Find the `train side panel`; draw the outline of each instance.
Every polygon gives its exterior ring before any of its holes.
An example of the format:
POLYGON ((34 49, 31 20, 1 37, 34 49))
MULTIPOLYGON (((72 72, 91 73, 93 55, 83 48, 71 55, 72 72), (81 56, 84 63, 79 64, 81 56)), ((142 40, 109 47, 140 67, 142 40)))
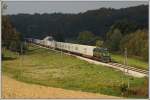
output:
POLYGON ((93 49, 96 47, 92 46, 82 45, 76 44, 75 51, 76 52, 80 53, 84 55, 93 56, 93 49))
POLYGON ((71 52, 77 53, 90 56, 93 56, 93 50, 95 47, 96 46, 91 46, 76 44, 71 43, 57 42, 50 41, 46 43, 46 45, 50 45, 48 46, 53 47, 64 50, 71 52))
POLYGON ((79 53, 84 55, 93 56, 93 49, 96 47, 94 46, 81 45, 77 44, 69 43, 63 43, 65 44, 67 48, 63 48, 66 50, 72 52, 79 53))
POLYGON ((56 46, 56 42, 54 41, 48 41, 47 39, 46 44, 46 45, 52 48, 55 48, 56 46))
POLYGON ((37 39, 34 39, 33 42, 39 44, 41 43, 41 40, 37 39))

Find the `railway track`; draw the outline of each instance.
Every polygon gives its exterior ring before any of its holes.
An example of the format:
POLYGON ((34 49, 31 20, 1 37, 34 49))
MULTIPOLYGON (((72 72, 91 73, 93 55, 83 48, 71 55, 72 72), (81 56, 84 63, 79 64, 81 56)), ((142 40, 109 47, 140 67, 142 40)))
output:
MULTIPOLYGON (((125 68, 126 70, 130 70, 144 74, 147 76, 148 76, 149 72, 148 70, 145 70, 137 68, 130 66, 129 66, 115 62, 116 61, 114 61, 107 63, 107 64, 118 67, 125 68)), ((93 60, 100 61, 96 58, 90 58, 93 60)))
POLYGON ((108 63, 108 64, 118 67, 125 68, 125 69, 134 71, 145 74, 148 76, 148 71, 146 70, 141 69, 129 66, 124 65, 122 64, 112 62, 108 63))
MULTIPOLYGON (((120 68, 124 68, 122 69, 127 70, 127 74, 129 70, 137 72, 142 74, 146 74, 144 75, 148 77, 149 73, 149 71, 147 70, 145 70, 137 68, 130 66, 129 66, 122 64, 112 61, 113 62, 105 63, 105 64, 113 66, 120 68)), ((70 52, 68 53, 71 54, 73 56, 79 56, 93 60, 101 62, 100 60, 94 57, 90 58, 92 57, 88 57, 80 55, 76 55, 70 52)), ((46 49, 51 49, 52 51, 52 49, 47 47, 36 44, 34 44, 39 46, 41 47, 48 48, 46 49)), ((64 52, 67 53, 69 52, 64 52)), ((58 51, 57 49, 56 51, 58 51)), ((104 63, 103 61, 102 63, 104 63)), ((53 48, 53 50, 54 50, 54 49, 53 48)), ((59 51, 60 51, 60 50, 59 49, 59 51)))

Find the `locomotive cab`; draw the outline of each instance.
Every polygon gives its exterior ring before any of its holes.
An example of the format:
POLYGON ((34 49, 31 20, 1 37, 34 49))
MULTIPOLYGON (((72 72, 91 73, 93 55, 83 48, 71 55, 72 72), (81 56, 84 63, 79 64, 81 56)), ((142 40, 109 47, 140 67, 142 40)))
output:
POLYGON ((110 62, 111 60, 110 54, 107 48, 94 48, 93 52, 93 56, 99 58, 101 60, 99 61, 106 62, 110 62))

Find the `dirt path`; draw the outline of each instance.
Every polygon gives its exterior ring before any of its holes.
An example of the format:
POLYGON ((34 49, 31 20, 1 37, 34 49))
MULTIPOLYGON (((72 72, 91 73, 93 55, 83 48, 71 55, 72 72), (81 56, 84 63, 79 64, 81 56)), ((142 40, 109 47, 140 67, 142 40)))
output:
POLYGON ((18 81, 15 80, 6 76, 2 76, 2 98, 119 98, 117 97, 116 97, 104 95, 99 94, 91 93, 76 91, 68 90, 57 88, 42 86, 33 84, 29 84, 18 81))

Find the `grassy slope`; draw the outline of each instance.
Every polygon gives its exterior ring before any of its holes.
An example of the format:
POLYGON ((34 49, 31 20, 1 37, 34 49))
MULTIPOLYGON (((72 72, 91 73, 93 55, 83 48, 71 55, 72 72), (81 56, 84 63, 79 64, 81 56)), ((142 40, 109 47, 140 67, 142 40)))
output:
MULTIPOLYGON (((2 61, 2 71, 5 74, 18 80, 30 83, 34 83, 43 85, 48 86, 58 87, 68 89, 85 91, 90 92, 96 92, 111 95, 121 96, 121 93, 119 89, 119 86, 121 82, 126 82, 127 84, 127 80, 132 77, 130 77, 125 75, 121 72, 107 67, 98 65, 90 64, 85 61, 82 61, 74 57, 69 56, 62 54, 62 56, 57 52, 52 51, 35 47, 30 47, 30 50, 23 56, 17 57, 17 55, 13 54, 13 56, 16 55, 17 58, 12 60, 8 60, 2 61)), ((142 86, 144 79, 142 78, 133 78, 130 82, 130 86, 133 87, 138 86, 142 86)), ((6 51, 5 52, 6 56, 12 56, 12 52, 6 51)))
MULTIPOLYGON (((137 58, 129 57, 128 56, 127 62, 129 66, 131 66, 139 68, 148 70, 148 62, 143 61, 137 58)), ((111 56, 113 60, 118 62, 124 64, 124 56, 117 54, 113 54, 115 53, 111 54, 111 56)))

